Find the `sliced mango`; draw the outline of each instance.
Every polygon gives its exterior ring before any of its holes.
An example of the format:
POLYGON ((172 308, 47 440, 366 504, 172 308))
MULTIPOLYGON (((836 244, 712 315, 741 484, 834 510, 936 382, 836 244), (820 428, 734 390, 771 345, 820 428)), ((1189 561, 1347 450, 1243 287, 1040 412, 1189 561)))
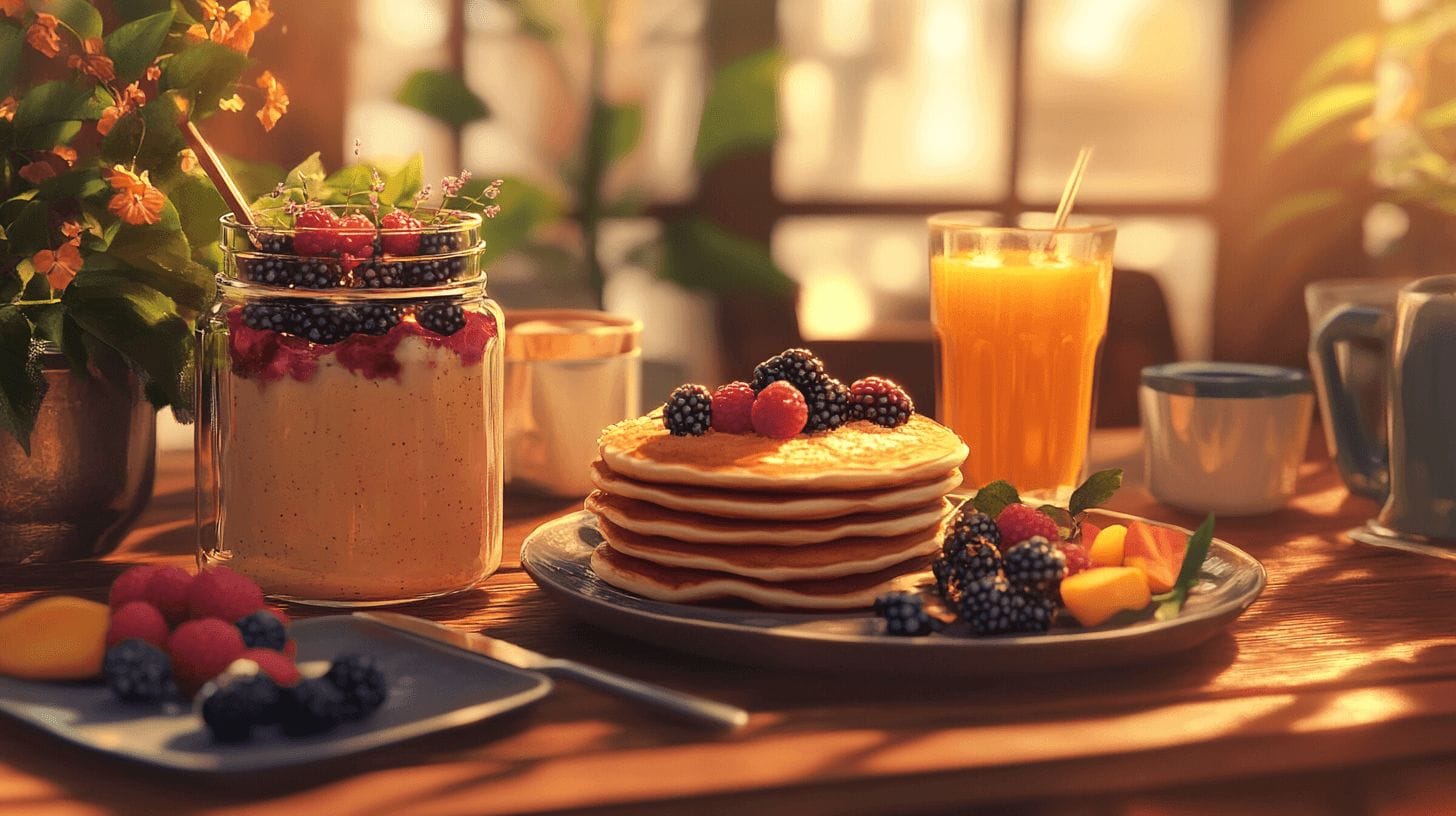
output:
POLYGON ((1125 540, 1123 565, 1141 568, 1147 575, 1148 583, 1153 593, 1162 593, 1171 590, 1175 582, 1187 550, 1187 535, 1171 528, 1134 521, 1129 526, 1125 540))
POLYGON ((1062 600, 1069 613, 1083 626, 1097 626, 1120 612, 1143 609, 1151 602, 1151 593, 1145 573, 1137 567, 1096 567, 1063 579, 1060 590, 1062 600))
POLYGON ((1113 524, 1100 530, 1093 541, 1089 550, 1089 559, 1094 567, 1115 566, 1123 566, 1125 540, 1128 530, 1126 526, 1119 524, 1113 524))
POLYGON ((99 676, 101 672, 110 612, 108 605, 74 597, 54 596, 35 601, 0 618, 0 674, 24 679, 45 680, 82 680, 99 676))

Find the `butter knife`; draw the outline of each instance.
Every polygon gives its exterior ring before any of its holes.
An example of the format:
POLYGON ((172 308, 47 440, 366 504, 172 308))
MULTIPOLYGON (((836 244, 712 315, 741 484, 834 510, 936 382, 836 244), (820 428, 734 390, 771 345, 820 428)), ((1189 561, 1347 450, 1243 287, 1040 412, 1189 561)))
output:
POLYGON ((652 705, 681 719, 727 730, 735 729, 747 721, 748 713, 742 708, 680 692, 573 661, 549 657, 505 641, 482 634, 462 631, 436 622, 404 614, 384 612, 353 612, 354 616, 412 635, 473 653, 522 669, 540 672, 549 676, 575 680, 641 703, 652 705))

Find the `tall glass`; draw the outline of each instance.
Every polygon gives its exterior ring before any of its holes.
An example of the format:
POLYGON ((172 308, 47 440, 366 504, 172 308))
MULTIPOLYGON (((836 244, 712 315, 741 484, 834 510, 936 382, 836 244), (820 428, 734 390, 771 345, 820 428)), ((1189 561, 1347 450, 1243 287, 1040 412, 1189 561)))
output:
POLYGON ((1005 479, 1026 495, 1050 501, 1064 501, 1083 476, 1090 428, 1096 364, 1106 331, 1115 229, 1109 222, 1087 222, 1056 229, 985 226, 984 214, 951 212, 929 218, 932 321, 938 342, 938 411, 940 419, 959 434, 971 450, 962 470, 969 486, 1005 479))

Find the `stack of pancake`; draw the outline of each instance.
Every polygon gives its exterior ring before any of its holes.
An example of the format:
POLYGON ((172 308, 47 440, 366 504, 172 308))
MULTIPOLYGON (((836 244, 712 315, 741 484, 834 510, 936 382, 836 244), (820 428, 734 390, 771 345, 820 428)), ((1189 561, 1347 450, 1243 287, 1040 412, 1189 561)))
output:
POLYGON ((605 540, 591 556, 595 573, 609 584, 659 601, 690 602, 737 599, 772 608, 853 609, 870 606, 877 595, 905 584, 905 576, 920 572, 938 547, 942 523, 950 508, 945 496, 961 483, 958 468, 969 451, 952 431, 920 415, 893 430, 858 421, 831 432, 779 440, 751 434, 710 433, 699 437, 670 435, 657 414, 621 422, 604 431, 591 477, 598 489, 585 502, 605 540))

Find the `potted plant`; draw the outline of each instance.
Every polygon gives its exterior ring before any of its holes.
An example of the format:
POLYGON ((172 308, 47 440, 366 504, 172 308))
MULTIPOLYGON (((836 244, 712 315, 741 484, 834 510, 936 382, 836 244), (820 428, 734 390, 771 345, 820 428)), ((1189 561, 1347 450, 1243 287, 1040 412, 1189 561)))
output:
POLYGON ((247 53, 272 16, 269 0, 245 0, 224 7, 214 0, 130 0, 98 5, 78 0, 0 0, 0 224, 0 562, 58 560, 98 554, 113 548, 149 497, 154 456, 154 409, 168 406, 184 420, 192 413, 193 322, 211 297, 220 261, 217 219, 226 208, 178 130, 178 119, 252 108, 263 129, 271 129, 288 107, 287 91, 269 71, 251 68, 247 53))

